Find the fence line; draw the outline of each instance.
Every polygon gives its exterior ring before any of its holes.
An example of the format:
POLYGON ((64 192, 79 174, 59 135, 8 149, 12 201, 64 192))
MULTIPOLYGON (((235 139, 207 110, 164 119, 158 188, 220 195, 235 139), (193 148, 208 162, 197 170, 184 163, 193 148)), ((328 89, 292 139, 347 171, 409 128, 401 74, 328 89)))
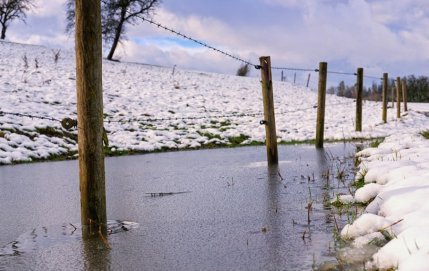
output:
POLYGON ((42 116, 34 115, 23 113, 18 113, 10 112, 0 111, 0 116, 7 115, 11 115, 19 117, 24 117, 34 119, 40 119, 45 120, 56 121, 61 122, 61 121, 55 118, 50 117, 46 117, 42 116))
MULTIPOLYGON (((252 66, 256 69, 260 69, 261 66, 245 60, 231 53, 226 52, 206 43, 191 37, 171 28, 154 21, 154 20, 150 19, 137 15, 137 17, 142 20, 165 30, 183 38, 198 44, 202 46, 217 52, 223 55, 233 59, 247 65, 252 66)), ((274 70, 282 70, 304 72, 319 72, 319 69, 315 68, 314 69, 308 68, 286 67, 276 66, 272 66, 271 69, 274 70)), ((357 73, 344 72, 338 71, 330 71, 328 70, 327 74, 333 74, 346 75, 357 76, 357 73)), ((382 80, 382 78, 376 76, 364 75, 365 78, 377 79, 382 80)))
MULTIPOLYGON (((113 119, 105 119, 103 123, 117 123, 124 124, 138 122, 145 123, 149 123, 167 121, 191 120, 212 119, 228 118, 259 117, 264 115, 263 112, 255 112, 251 113, 235 113, 220 115, 206 115, 182 117, 153 118, 139 118, 121 119, 117 120, 113 119)), ((65 119, 73 120, 69 118, 65 118, 61 120, 56 118, 42 116, 38 115, 34 115, 25 113, 18 113, 14 112, 0 111, 0 116, 9 115, 25 118, 46 120, 56 122, 62 123, 65 119)), ((311 107, 295 110, 279 111, 275 111, 276 115, 283 115, 317 109, 317 105, 311 107)), ((332 107, 354 103, 352 100, 347 102, 343 102, 331 104, 328 104, 327 107, 332 107)))
MULTIPOLYGON (((264 112, 234 113, 228 113, 216 115, 200 115, 177 117, 163 117, 159 118, 153 117, 123 119, 116 119, 113 115, 109 120, 109 117, 102 122, 107 123, 118 123, 123 124, 136 122, 143 123, 166 122, 170 121, 191 120, 211 119, 222 118, 265 117, 259 123, 266 126, 267 134, 266 139, 267 151, 272 157, 268 156, 268 161, 274 164, 277 163, 277 148, 277 141, 275 123, 275 114, 272 90, 272 77, 271 70, 282 70, 300 72, 319 72, 319 88, 318 105, 302 109, 282 111, 277 112, 278 115, 282 115, 310 110, 317 110, 316 147, 323 147, 324 119, 326 88, 327 74, 334 74, 348 76, 357 76, 359 73, 354 73, 332 70, 328 70, 326 62, 319 63, 320 67, 317 69, 271 66, 269 56, 260 58, 261 63, 258 65, 225 51, 219 49, 206 43, 193 38, 171 28, 167 27, 152 20, 137 16, 142 20, 200 45, 246 65, 252 66, 256 69, 261 70, 262 85, 263 89, 264 112), (272 143, 273 148, 268 147, 272 143)), ((0 116, 7 115, 60 122, 62 127, 68 130, 77 127, 77 121, 70 118, 65 118, 61 120, 55 118, 23 113, 8 112, 0 110, 0 116)), ((350 101, 327 105, 330 107, 353 103, 350 101)), ((381 78, 367 75, 362 77, 377 79, 381 78)), ((294 83, 296 79, 296 72, 294 78, 294 83)))

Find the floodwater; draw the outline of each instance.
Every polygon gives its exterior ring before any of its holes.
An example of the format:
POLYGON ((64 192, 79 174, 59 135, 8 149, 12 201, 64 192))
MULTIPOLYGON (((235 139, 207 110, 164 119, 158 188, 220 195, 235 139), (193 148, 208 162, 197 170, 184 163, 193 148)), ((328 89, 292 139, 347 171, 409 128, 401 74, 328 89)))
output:
POLYGON ((312 146, 279 146, 279 167, 268 167, 265 161, 265 147, 253 147, 175 152, 106 158, 107 211, 111 224, 120 229, 129 224, 129 229, 109 235, 106 243, 99 240, 83 241, 79 227, 80 215, 78 168, 77 161, 38 163, 0 167, 0 270, 313 270, 321 263, 335 260, 335 248, 333 211, 325 204, 338 193, 346 190, 342 183, 332 178, 327 180, 321 176, 328 170, 352 165, 353 161, 344 157, 352 157, 356 147, 351 144, 326 144, 324 150, 317 150, 312 146), (307 205, 312 202, 309 223, 307 205), (178 192, 187 192, 169 195, 178 192))

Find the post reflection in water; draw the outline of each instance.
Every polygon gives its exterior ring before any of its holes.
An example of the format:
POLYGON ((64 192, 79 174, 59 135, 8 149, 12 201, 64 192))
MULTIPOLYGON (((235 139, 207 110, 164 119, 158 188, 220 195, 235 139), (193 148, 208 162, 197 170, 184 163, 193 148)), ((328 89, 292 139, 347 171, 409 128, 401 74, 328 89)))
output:
POLYGON ((99 271, 107 270, 111 270, 111 262, 110 249, 106 245, 100 238, 94 237, 92 238, 88 238, 82 239, 82 249, 83 269, 88 271, 95 270, 101 270, 99 271))
MULTIPOLYGON (((108 224, 110 234, 107 238, 112 250, 98 237, 83 241, 79 221, 79 196, 77 184, 77 163, 72 161, 0 167, 0 266, 0 270, 210 270, 311 270, 314 264, 336 261, 331 249, 333 239, 332 230, 335 226, 328 201, 337 193, 346 193, 347 189, 333 178, 339 160, 330 157, 344 157, 354 150, 354 146, 339 144, 327 145, 324 150, 315 150, 313 146, 280 146, 281 160, 279 166, 267 167, 263 147, 255 147, 182 152, 111 158, 107 162, 109 217, 129 219, 136 222, 115 220, 108 224), (176 192, 191 191, 192 192, 160 197, 145 196, 149 192, 176 192), (307 204, 313 201, 310 225, 307 216, 307 204), (329 181, 320 176, 331 167, 329 181)), ((342 167, 346 165, 341 158, 342 167)))
POLYGON ((266 235, 267 239, 268 251, 269 258, 268 262, 272 267, 281 266, 282 258, 282 252, 284 245, 285 247, 284 237, 282 232, 284 229, 285 224, 283 220, 283 214, 282 206, 280 198, 280 192, 283 187, 281 175, 280 170, 278 165, 270 165, 267 169, 267 179, 268 183, 267 196, 266 198, 267 202, 266 219, 268 222, 268 228, 269 234, 266 235))

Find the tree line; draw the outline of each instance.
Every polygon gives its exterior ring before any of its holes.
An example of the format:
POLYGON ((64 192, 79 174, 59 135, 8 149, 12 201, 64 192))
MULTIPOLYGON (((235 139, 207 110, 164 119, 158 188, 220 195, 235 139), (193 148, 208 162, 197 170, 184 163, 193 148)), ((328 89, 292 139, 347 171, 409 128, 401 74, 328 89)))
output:
MULTIPOLYGON (((421 76, 410 75, 400 79, 405 82, 407 87, 408 98, 408 102, 429 102, 429 77, 425 76, 421 76)), ((341 97, 356 98, 356 85, 346 85, 344 81, 342 81, 336 86, 329 87, 327 91, 330 94, 334 94, 341 97)), ((381 82, 373 82, 371 86, 365 87, 364 85, 363 92, 363 99, 375 101, 382 101, 382 86, 381 82)), ((388 97, 391 97, 392 88, 396 88, 396 82, 394 79, 390 79, 388 84, 389 86, 388 93, 388 97)), ((396 94, 396 91, 392 92, 396 94)))
MULTIPOLYGON (((137 24, 139 16, 148 16, 152 15, 157 6, 161 3, 161 0, 100 0, 101 4, 102 30, 102 35, 105 47, 110 47, 107 57, 108 60, 113 60, 113 56, 119 43, 124 40, 128 24, 137 24)), ((11 22, 15 20, 20 20, 25 22, 26 16, 26 12, 35 7, 35 0, 0 0, 0 27, 1 25, 0 39, 5 39, 7 30, 11 22)), ((70 34, 74 32, 75 18, 75 0, 67 0, 65 7, 66 9, 66 21, 67 25, 65 31, 70 34)))

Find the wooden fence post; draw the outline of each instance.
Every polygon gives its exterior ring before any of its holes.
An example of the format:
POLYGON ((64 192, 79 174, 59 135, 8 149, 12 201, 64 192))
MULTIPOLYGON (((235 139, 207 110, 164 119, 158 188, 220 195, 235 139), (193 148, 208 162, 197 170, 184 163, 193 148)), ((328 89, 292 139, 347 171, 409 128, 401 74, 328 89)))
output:
POLYGON ((267 160, 269 165, 278 164, 278 154, 277 141, 276 130, 273 95, 272 77, 270 57, 268 56, 260 57, 261 75, 262 93, 263 97, 264 115, 264 119, 263 124, 265 124, 266 138, 267 160))
POLYGON ((309 72, 306 86, 308 89, 309 85, 311 76, 311 72, 310 74, 309 72))
POLYGON ((407 112, 408 111, 407 104, 407 100, 408 98, 407 93, 408 95, 407 91, 407 87, 406 82, 405 80, 402 80, 402 94, 404 106, 404 112, 407 112))
POLYGON ((356 108, 356 125, 355 130, 359 132, 363 131, 362 130, 362 106, 363 86, 363 72, 364 72, 363 68, 358 68, 357 71, 357 89, 356 108))
POLYGON ((383 76, 383 81, 382 98, 382 119, 384 123, 387 123, 387 103, 388 83, 388 73, 384 73, 383 76))
POLYGON ((75 31, 76 63, 77 108, 78 118, 78 139, 81 205, 81 214, 82 232, 85 239, 94 235, 98 236, 99 232, 106 236, 107 230, 105 180, 104 156, 102 136, 103 138, 103 114, 102 79, 102 63, 101 6, 99 0, 76 0, 75 5, 76 27, 75 31))
POLYGON ((401 111, 400 107, 401 99, 401 94, 402 90, 401 83, 401 78, 399 77, 397 77, 396 84, 396 93, 397 111, 397 118, 400 118, 401 116, 401 111))
POLYGON ((316 135, 316 148, 323 148, 324 138, 324 130, 325 108, 326 91, 327 75, 327 63, 322 61, 319 65, 319 71, 318 94, 318 103, 317 112, 316 135))

